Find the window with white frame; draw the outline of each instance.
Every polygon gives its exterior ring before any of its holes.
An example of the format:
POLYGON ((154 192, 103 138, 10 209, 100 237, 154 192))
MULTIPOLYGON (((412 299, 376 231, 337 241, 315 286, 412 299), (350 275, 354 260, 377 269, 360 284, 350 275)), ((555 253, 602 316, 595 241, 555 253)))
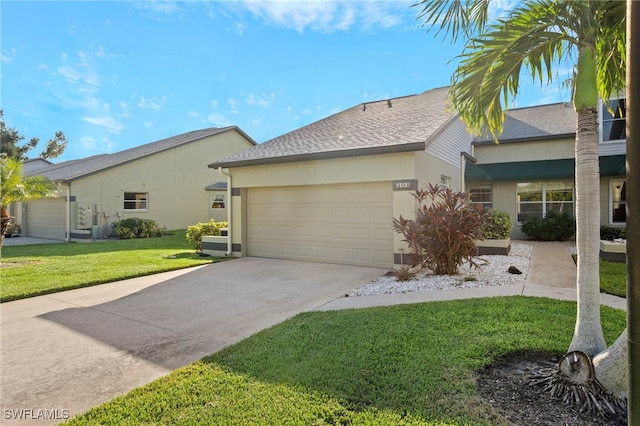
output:
POLYGON ((450 177, 442 175, 441 176, 440 188, 449 188, 450 186, 450 177))
POLYGON ((470 195, 469 203, 473 205, 474 204, 478 204, 482 205, 485 210, 492 208, 492 187, 489 183, 489 185, 469 185, 469 197, 470 195))
POLYGON ((564 212, 573 215, 573 183, 569 181, 558 181, 556 182, 536 182, 518 183, 517 186, 516 202, 517 222, 522 223, 531 218, 537 217, 544 218, 549 211, 564 212))
POLYGON ((225 207, 225 196, 222 194, 212 194, 211 199, 211 208, 214 209, 224 209, 225 207))
POLYGON ((610 180, 610 224, 626 224, 626 180, 610 180))
POLYGON ((124 211, 148 211, 148 193, 142 192, 124 192, 124 211))
POLYGON ((621 141, 626 139, 626 99, 622 98, 607 101, 602 103, 601 111, 601 142, 621 141))

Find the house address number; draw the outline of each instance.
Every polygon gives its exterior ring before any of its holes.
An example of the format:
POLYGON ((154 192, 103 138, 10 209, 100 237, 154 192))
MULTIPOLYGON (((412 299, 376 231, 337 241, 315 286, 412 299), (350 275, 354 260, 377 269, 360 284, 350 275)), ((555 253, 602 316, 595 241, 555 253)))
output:
POLYGON ((408 191, 417 189, 417 180, 413 179, 409 180, 398 180, 393 182, 393 187, 394 191, 408 191))

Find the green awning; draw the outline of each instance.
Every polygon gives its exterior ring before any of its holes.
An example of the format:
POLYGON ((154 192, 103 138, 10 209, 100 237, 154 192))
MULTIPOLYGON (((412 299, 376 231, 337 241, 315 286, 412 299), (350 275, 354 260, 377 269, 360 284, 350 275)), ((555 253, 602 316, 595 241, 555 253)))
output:
POLYGON ((617 155, 613 156, 606 156, 600 157, 599 162, 600 172, 601 176, 616 176, 625 175, 626 171, 626 155, 617 155))
MULTIPOLYGON (((556 160, 528 161, 505 163, 499 163, 477 164, 467 163, 465 169, 465 180, 469 181, 476 180, 505 181, 517 181, 563 179, 573 178, 575 166, 575 159, 558 159, 556 160)), ((606 156, 600 157, 600 172, 601 176, 616 176, 625 174, 625 169, 626 155, 616 155, 614 156, 606 156)))

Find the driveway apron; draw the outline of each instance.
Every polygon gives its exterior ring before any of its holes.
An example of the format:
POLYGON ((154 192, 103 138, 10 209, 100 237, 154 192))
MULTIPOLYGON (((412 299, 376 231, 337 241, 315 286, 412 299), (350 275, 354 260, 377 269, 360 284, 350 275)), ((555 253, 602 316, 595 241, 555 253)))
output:
POLYGON ((0 304, 1 323, 1 424, 54 424, 102 403, 232 344, 301 312, 314 310, 387 272, 383 269, 247 257, 191 269, 160 274, 0 304))

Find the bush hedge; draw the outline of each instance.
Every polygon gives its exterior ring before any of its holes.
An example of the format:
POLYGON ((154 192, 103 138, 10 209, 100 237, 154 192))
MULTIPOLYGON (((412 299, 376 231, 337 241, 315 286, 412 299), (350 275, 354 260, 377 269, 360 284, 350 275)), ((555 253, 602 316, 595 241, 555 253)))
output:
POLYGON ((615 227, 604 225, 600 226, 600 239, 610 241, 621 238, 626 239, 626 228, 615 227))
POLYGON ((205 236, 221 236, 221 229, 229 227, 228 226, 227 222, 216 222, 213 218, 208 222, 200 223, 188 227, 186 233, 186 238, 193 246, 196 251, 201 251, 202 237, 205 236))
POLYGON ((513 225, 510 215, 506 211, 491 209, 487 211, 485 219, 482 226, 482 234, 484 239, 505 239, 510 237, 513 225))
POLYGON ((524 222, 522 226, 522 231, 528 236, 538 241, 565 241, 572 237, 575 233, 575 228, 576 224, 575 220, 571 214, 564 212, 560 213, 555 211, 549 211, 543 219, 539 218, 531 218, 524 222))
POLYGON ((163 235, 165 231, 165 229, 157 225, 155 221, 150 219, 134 218, 126 218, 112 224, 112 226, 115 234, 118 239, 127 239, 142 238, 159 237, 163 235))

